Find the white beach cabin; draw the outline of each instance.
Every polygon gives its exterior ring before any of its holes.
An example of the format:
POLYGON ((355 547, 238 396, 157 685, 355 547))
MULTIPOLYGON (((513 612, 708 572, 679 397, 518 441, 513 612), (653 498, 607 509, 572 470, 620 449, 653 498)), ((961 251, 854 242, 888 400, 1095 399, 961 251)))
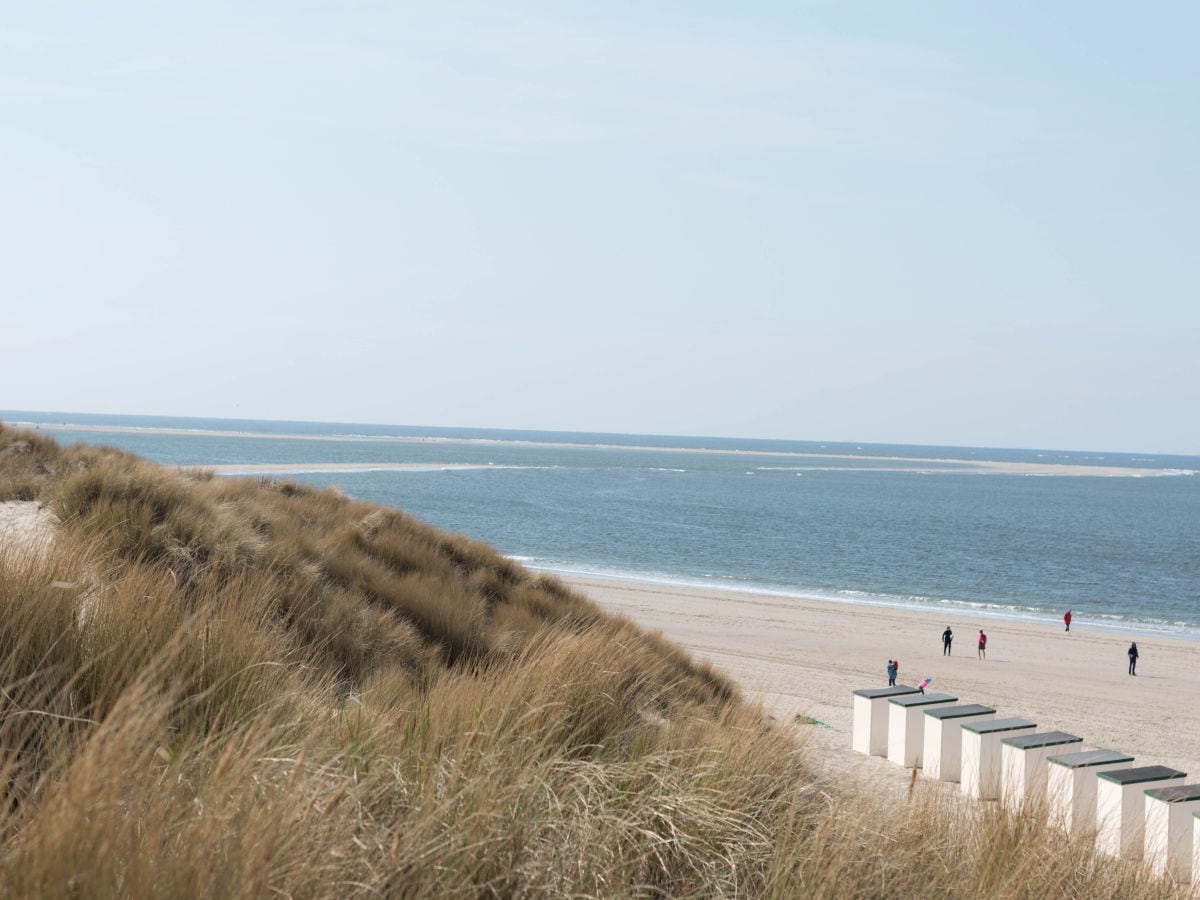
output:
POLYGON ((1060 731, 1050 731, 1006 737, 1001 740, 1001 798, 1006 808, 1019 809, 1024 803, 1036 808, 1044 806, 1047 798, 1048 758, 1051 754, 1081 749, 1083 738, 1060 731))
POLYGON ((924 711, 924 748, 922 762, 923 772, 930 777, 944 781, 956 782, 960 779, 961 766, 962 726, 977 721, 994 718, 995 709, 978 704, 962 704, 936 707, 924 711))
POLYGON ((909 694, 919 694, 918 688, 906 685, 899 685, 890 687, 854 690, 852 747, 855 751, 869 755, 886 756, 888 749, 888 699, 909 694))
POLYGON ((1115 769, 1126 769, 1131 767, 1134 757, 1118 751, 1098 749, 1048 757, 1047 796, 1050 820, 1071 834, 1079 834, 1094 831, 1096 827, 1096 798, 1098 773, 1115 769))
POLYGON ((1186 784, 1145 790, 1145 821, 1144 848, 1145 860, 1151 871, 1159 875, 1167 875, 1179 883, 1191 882, 1193 875, 1193 815, 1200 810, 1200 784, 1186 784))
POLYGON ((1140 858, 1143 852, 1145 824, 1145 790, 1183 784, 1187 773, 1162 766, 1147 766, 1112 770, 1100 773, 1097 777, 1096 824, 1096 850, 1106 855, 1134 859, 1140 858))
POLYGON ((1200 812, 1196 812, 1193 817, 1192 873, 1193 887, 1200 887, 1200 812))
POLYGON ((929 708, 957 703, 958 697, 943 693, 917 694, 890 698, 888 703, 889 715, 888 744, 887 759, 907 768, 921 766, 924 749, 924 723, 923 712, 929 708))
POLYGON ((1016 734, 1034 732, 1037 726, 1035 722, 1020 717, 1011 717, 970 723, 962 725, 962 752, 960 788, 964 794, 979 799, 999 799, 1002 783, 1001 758, 1001 740, 1016 734))

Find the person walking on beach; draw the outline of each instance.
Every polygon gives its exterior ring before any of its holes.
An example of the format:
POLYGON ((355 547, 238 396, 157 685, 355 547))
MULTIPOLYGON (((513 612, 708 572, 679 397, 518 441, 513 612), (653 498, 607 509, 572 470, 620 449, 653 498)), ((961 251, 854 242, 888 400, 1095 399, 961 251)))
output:
POLYGON ((1128 672, 1129 675, 1136 675, 1136 664, 1139 655, 1136 642, 1132 642, 1128 650, 1129 665, 1128 672))
POLYGON ((1069 608, 1065 613, 1063 618, 1065 625, 1065 631, 1069 633, 1072 616, 1072 612, 1069 608))
POLYGON ((953 636, 950 626, 948 626, 942 634, 943 646, 943 655, 951 655, 951 647, 953 636))
POLYGON ((977 648, 977 654, 979 659, 986 659, 986 651, 987 637, 983 630, 980 629, 977 648))
POLYGON ((898 666, 897 662, 893 660, 889 660, 887 665, 888 683, 889 686, 894 686, 895 684, 898 670, 898 666))

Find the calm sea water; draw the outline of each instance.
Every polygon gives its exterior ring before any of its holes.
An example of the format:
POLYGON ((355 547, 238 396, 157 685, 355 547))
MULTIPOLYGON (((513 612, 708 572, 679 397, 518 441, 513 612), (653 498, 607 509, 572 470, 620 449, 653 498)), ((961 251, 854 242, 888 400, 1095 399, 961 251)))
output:
POLYGON ((335 486, 355 497, 395 506, 447 531, 469 534, 537 569, 827 598, 849 602, 914 606, 1009 618, 1056 621, 1072 607, 1076 626, 1200 637, 1200 457, 876 445, 291 422, 167 418, 0 411, 3 421, 37 423, 62 443, 87 442, 119 447, 160 463, 195 466, 290 465, 305 469, 279 476, 318 486, 335 486), (1120 470, 1113 476, 970 472, 963 460, 1102 466, 1120 470), (329 464, 412 465, 404 470, 335 470, 329 464))

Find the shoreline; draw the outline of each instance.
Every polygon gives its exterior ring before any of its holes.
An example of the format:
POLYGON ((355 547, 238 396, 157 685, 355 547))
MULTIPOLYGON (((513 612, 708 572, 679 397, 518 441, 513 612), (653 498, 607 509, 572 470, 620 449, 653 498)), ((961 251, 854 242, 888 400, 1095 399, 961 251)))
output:
POLYGON ((1137 676, 1127 674, 1129 637, 1074 626, 1068 634, 1061 623, 1049 625, 769 595, 575 576, 558 577, 609 612, 623 615, 650 631, 657 632, 731 677, 748 697, 781 722, 792 722, 805 715, 830 727, 796 726, 815 743, 828 749, 828 763, 840 767, 882 764, 850 751, 853 690, 886 686, 886 660, 900 660, 899 684, 914 684, 926 675, 933 678, 930 690, 951 693, 964 703, 983 703, 996 709, 997 717, 1022 716, 1038 723, 1038 731, 1063 730, 1083 738, 1083 747, 1121 750, 1136 756, 1135 765, 1168 765, 1200 779, 1200 653, 1194 643, 1160 636, 1136 636, 1140 654, 1137 676), (989 637, 986 659, 978 659, 974 640, 980 627, 989 637), (942 654, 941 633, 949 623, 955 635, 950 657, 942 654))
MULTIPOLYGON (((758 584, 740 585, 724 583, 719 579, 703 582, 620 573, 615 574, 540 566, 525 557, 509 557, 531 570, 558 577, 568 582, 587 582, 641 585, 647 588, 762 597, 785 602, 830 604, 864 611, 875 609, 993 623, 1010 623, 1041 627, 1053 627, 1061 622, 1061 613, 1030 608, 1019 611, 1010 607, 977 602, 938 600, 908 601, 862 591, 850 591, 861 596, 849 597, 832 596, 812 591, 778 589, 758 584)), ((1176 623, 1107 617, 1091 619, 1084 610, 1082 617, 1076 612, 1073 626, 1078 630, 1138 640, 1154 638, 1185 642, 1200 647, 1200 624, 1176 623)))

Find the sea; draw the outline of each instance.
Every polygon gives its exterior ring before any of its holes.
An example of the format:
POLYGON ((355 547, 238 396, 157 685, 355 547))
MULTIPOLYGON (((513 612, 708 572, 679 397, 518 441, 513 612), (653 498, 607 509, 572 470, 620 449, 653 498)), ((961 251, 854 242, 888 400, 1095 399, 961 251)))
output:
POLYGON ((4 423, 43 431, 63 444, 85 443, 116 447, 165 465, 212 468, 222 477, 287 479, 398 508, 432 525, 482 541, 532 569, 558 574, 773 594, 781 598, 818 598, 850 604, 912 608, 981 617, 1055 623, 1071 608, 1074 628, 1200 639, 1200 457, 701 437, 88 414, 0 410, 4 423))

